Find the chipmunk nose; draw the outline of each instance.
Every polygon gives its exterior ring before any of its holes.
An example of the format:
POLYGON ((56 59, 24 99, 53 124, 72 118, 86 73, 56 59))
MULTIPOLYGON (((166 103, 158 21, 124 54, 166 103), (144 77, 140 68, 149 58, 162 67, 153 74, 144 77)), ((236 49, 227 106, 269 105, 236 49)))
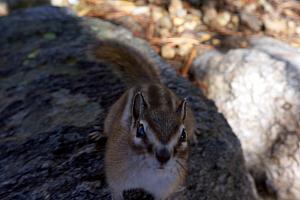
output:
POLYGON ((169 160, 171 156, 169 150, 165 148, 162 148, 156 151, 156 157, 158 161, 162 164, 164 164, 169 160))

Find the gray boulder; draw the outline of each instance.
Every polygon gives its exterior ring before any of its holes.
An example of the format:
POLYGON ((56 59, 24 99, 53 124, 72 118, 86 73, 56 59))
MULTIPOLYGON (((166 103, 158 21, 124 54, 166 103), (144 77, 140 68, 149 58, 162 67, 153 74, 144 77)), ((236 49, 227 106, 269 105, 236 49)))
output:
POLYGON ((300 50, 292 47, 284 43, 271 38, 252 38, 251 43, 253 47, 246 49, 241 49, 231 50, 224 54, 217 51, 210 52, 196 59, 193 68, 193 73, 196 79, 204 82, 208 87, 208 97, 215 101, 219 109, 225 116, 235 132, 241 141, 246 161, 246 164, 254 178, 261 197, 273 199, 296 200, 300 198, 300 50))
MULTIPOLYGON (((181 97, 188 97, 197 119, 198 141, 192 148, 189 163, 189 174, 185 193, 188 199, 207 200, 223 199, 228 200, 255 199, 254 192, 245 167, 241 146, 239 141, 232 131, 222 114, 218 113, 214 103, 206 98, 199 89, 193 87, 191 83, 177 75, 175 71, 170 67, 149 47, 145 41, 135 38, 125 29, 100 20, 88 18, 78 18, 65 9, 52 7, 42 7, 16 12, 9 16, 0 18, 0 123, 0 199, 4 200, 15 199, 99 199, 103 200, 110 199, 110 194, 106 184, 103 169, 103 159, 105 147, 105 138, 94 142, 88 135, 92 132, 98 132, 101 136, 103 129, 103 121, 108 109, 118 98, 124 90, 124 84, 112 72, 108 64, 91 62, 86 55, 86 47, 100 38, 114 38, 133 46, 137 48, 152 60, 160 71, 163 82, 181 97)), ((125 192, 126 199, 151 199, 146 192, 135 190, 125 192)))

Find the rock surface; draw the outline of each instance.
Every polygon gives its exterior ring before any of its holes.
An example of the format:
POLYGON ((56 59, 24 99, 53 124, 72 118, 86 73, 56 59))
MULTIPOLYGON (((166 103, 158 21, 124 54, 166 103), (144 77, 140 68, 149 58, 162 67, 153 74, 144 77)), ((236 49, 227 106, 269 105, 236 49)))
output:
POLYGON ((216 51, 206 54, 198 58, 194 64, 194 74, 197 80, 205 81, 208 86, 208 96, 215 100, 218 107, 224 114, 235 132, 241 141, 246 160, 246 164, 255 179, 260 194, 265 198, 291 200, 297 200, 300 196, 300 100, 300 50, 271 38, 253 38, 251 42, 253 48, 232 50, 224 54, 216 51))
MULTIPOLYGON (((114 38, 135 46, 153 61, 161 72, 161 77, 164 83, 182 97, 188 97, 197 119, 198 141, 192 148, 189 163, 189 175, 185 192, 188 199, 206 200, 225 199, 223 200, 255 199, 253 190, 246 171, 240 143, 224 118, 217 110, 213 102, 205 98, 203 94, 188 81, 180 77, 143 41, 134 37, 124 29, 100 20, 88 18, 78 18, 68 11, 60 8, 48 7, 42 7, 22 11, 18 11, 9 16, 0 18, 0 94, 0 199, 4 200, 15 199, 102 199, 110 199, 110 194, 106 184, 103 169, 103 154, 106 140, 102 139, 97 142, 90 139, 89 133, 97 131, 101 136, 103 128, 103 121, 109 107, 124 91, 123 83, 111 72, 108 64, 95 63, 89 60, 86 55, 86 46, 99 38, 114 38)), ((133 199, 131 195, 138 196, 136 192, 126 195, 133 199)))

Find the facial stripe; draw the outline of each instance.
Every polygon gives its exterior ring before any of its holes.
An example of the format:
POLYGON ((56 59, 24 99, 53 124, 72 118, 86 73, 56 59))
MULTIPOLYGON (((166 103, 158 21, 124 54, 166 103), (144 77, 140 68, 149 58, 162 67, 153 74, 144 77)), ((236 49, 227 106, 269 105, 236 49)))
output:
POLYGON ((166 110, 173 111, 175 107, 175 105, 174 98, 176 101, 176 96, 175 98, 173 93, 169 90, 159 85, 158 85, 152 84, 154 85, 149 85, 147 89, 147 98, 152 109, 154 109, 158 108, 162 110, 166 110))
POLYGON ((150 85, 148 88, 148 94, 149 104, 150 104, 152 109, 158 107, 162 104, 162 98, 161 94, 160 89, 157 85, 150 85))
POLYGON ((175 113, 171 113, 162 111, 154 111, 156 110, 148 112, 145 116, 145 118, 151 128, 162 143, 167 143, 168 141, 172 136, 172 135, 176 133, 180 125, 181 124, 180 119, 175 113))
MULTIPOLYGON (((169 141, 169 145, 172 146, 176 146, 180 138, 182 130, 184 127, 185 126, 181 125, 177 132, 175 133, 177 134, 173 134, 169 141)), ((182 144, 186 143, 188 142, 184 142, 182 144)))
POLYGON ((165 105, 168 109, 173 110, 174 110, 175 105, 174 100, 175 99, 173 95, 170 90, 163 89, 164 93, 163 94, 163 98, 165 101, 165 105))
POLYGON ((148 123, 146 122, 148 121, 142 120, 139 122, 142 123, 144 126, 145 131, 148 139, 151 143, 158 144, 160 143, 159 138, 158 138, 154 135, 153 130, 150 129, 152 128, 150 128, 148 123))

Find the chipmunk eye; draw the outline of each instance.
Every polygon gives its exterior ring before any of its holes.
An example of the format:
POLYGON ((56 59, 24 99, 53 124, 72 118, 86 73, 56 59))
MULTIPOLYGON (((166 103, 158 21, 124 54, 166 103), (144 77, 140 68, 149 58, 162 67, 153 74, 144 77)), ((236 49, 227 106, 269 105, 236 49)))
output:
POLYGON ((187 138, 187 134, 185 129, 183 127, 179 141, 180 143, 185 142, 187 138))
POLYGON ((139 124, 138 128, 137 129, 136 137, 141 138, 143 138, 145 136, 145 132, 143 124, 139 124))

